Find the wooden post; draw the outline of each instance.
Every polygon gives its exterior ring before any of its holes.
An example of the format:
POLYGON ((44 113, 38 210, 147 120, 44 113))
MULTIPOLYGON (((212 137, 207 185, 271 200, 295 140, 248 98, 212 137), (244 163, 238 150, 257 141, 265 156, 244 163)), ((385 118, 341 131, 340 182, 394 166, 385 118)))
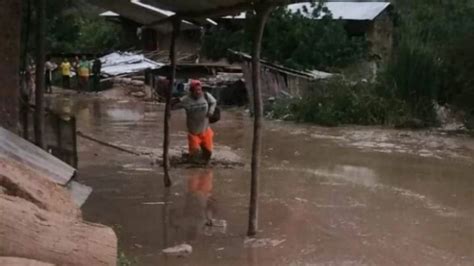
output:
POLYGON ((253 91, 254 113, 254 131, 252 151, 251 172, 251 188, 249 213, 248 236, 255 236, 258 229, 258 202, 259 180, 260 159, 261 149, 261 135, 263 111, 261 94, 260 69, 260 55, 262 38, 266 21, 272 9, 272 6, 266 5, 260 5, 255 8, 257 19, 256 26, 253 38, 252 57, 252 83, 253 91))
POLYGON ((1 126, 14 132, 18 132, 19 122, 19 83, 20 51, 21 19, 22 1, 14 0, 0 0, 0 25, 2 25, 2 29, 0 32, 0 115, 0 126, 1 126))
POLYGON ((164 180, 165 187, 171 187, 171 182, 169 172, 170 165, 169 156, 170 132, 170 127, 169 122, 171 114, 171 97, 175 79, 176 75, 176 41, 178 37, 180 29, 181 20, 177 17, 175 17, 172 24, 173 28, 171 41, 170 48, 170 52, 169 56, 170 58, 171 68, 169 76, 169 87, 166 93, 166 101, 164 121, 164 131, 163 154, 164 180))
POLYGON ((20 96, 20 119, 22 126, 22 134, 23 138, 29 140, 29 107, 28 82, 26 73, 28 69, 29 62, 28 61, 29 42, 31 25, 31 15, 32 11, 31 4, 31 0, 26 0, 27 2, 26 21, 25 21, 23 37, 23 49, 24 49, 22 53, 23 59, 21 68, 23 72, 21 85, 20 96))
POLYGON ((45 77, 44 71, 45 59, 45 0, 36 0, 37 8, 37 23, 36 44, 37 48, 36 53, 36 75, 35 106, 34 125, 35 137, 35 141, 36 145, 44 149, 45 148, 44 137, 44 99, 45 77))

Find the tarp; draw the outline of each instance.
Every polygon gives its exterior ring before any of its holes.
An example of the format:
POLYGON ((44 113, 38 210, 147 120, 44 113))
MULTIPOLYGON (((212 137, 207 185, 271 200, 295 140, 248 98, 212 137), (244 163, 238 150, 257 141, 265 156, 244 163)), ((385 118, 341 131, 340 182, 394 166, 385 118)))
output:
POLYGON ((120 52, 115 52, 104 56, 100 58, 102 65, 101 73, 107 76, 114 76, 131 73, 139 72, 148 69, 157 69, 163 66, 164 64, 156 62, 152 60, 145 58, 144 54, 139 54, 130 52, 118 53, 120 52))

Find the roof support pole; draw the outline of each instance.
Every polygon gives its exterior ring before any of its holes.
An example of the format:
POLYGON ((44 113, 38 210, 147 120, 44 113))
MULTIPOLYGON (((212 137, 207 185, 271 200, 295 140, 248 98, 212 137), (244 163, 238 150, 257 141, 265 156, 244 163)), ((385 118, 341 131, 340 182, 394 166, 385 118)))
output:
POLYGON ((252 150, 251 173, 251 191, 250 196, 249 219, 247 236, 252 236, 256 235, 258 228, 258 215, 259 181, 260 160, 262 141, 261 133, 263 112, 261 92, 260 71, 260 55, 262 38, 267 18, 274 6, 262 4, 255 7, 256 15, 256 20, 255 31, 253 36, 252 59, 252 85, 253 89, 254 115, 254 120, 253 143, 252 150))
POLYGON ((45 63, 45 11, 45 0, 36 0, 37 8, 38 20, 37 24, 36 43, 37 47, 36 54, 36 74, 35 107, 34 121, 35 143, 38 146, 44 149, 45 148, 44 137, 44 99, 45 77, 45 73, 44 69, 45 63))
POLYGON ((169 54, 170 58, 171 68, 169 75, 169 84, 168 91, 166 91, 166 102, 164 120, 164 131, 163 154, 164 182, 165 187, 171 187, 171 182, 169 173, 170 163, 169 159, 170 129, 171 105, 171 97, 174 84, 176 76, 176 41, 178 37, 180 31, 181 19, 176 16, 172 24, 173 28, 169 54))

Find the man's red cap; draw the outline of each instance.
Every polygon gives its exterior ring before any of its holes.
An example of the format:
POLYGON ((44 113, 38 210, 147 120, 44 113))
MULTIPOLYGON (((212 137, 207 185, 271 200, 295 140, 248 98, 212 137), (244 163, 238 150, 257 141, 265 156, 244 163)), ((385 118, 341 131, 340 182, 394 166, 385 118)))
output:
POLYGON ((201 86, 201 81, 199 80, 191 80, 190 85, 190 90, 194 90, 197 86, 201 86))

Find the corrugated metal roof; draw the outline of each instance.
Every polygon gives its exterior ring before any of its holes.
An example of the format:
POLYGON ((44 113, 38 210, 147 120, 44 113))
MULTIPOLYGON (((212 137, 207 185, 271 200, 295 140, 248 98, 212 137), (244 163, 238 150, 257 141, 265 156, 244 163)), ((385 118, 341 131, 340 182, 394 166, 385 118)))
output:
MULTIPOLYGON (((328 2, 323 5, 328 8, 332 15, 334 19, 353 20, 373 20, 383 12, 386 8, 390 6, 390 2, 328 2)), ((296 4, 288 5, 288 9, 294 12, 302 11, 305 7, 311 15, 313 10, 310 3, 300 3, 296 4)), ((300 12, 303 14, 305 12, 300 12)))
POLYGON ((75 169, 57 158, 26 140, 1 127, 0 128, 0 156, 16 161, 27 166, 37 172, 46 176, 50 177, 53 182, 63 185, 67 184, 73 176, 75 172, 75 169))
POLYGON ((142 2, 158 7, 163 9, 170 10, 177 13, 183 13, 204 11, 211 10, 216 10, 220 8, 226 8, 235 6, 244 3, 250 3, 255 1, 245 0, 201 0, 197 1, 187 0, 142 0, 142 2))
MULTIPOLYGON (((101 7, 108 10, 105 14, 111 16, 114 14, 117 14, 123 17, 131 20, 143 25, 146 25, 156 20, 164 19, 175 14, 174 12, 167 10, 154 6, 148 4, 138 0, 89 0, 90 3, 101 7)), ((187 21, 183 21, 181 28, 182 30, 199 29, 199 27, 187 21)), ((155 29, 161 32, 171 32, 171 25, 160 25, 155 27, 155 29)), ((104 16, 104 13, 100 14, 104 16)))
POLYGON ((120 15, 112 11, 108 11, 104 12, 100 14, 99 15, 99 16, 106 17, 115 17, 120 16, 120 15))
MULTIPOLYGON (((378 16, 386 9, 391 5, 389 2, 328 2, 323 5, 328 8, 332 15, 334 19, 353 20, 374 20, 378 16)), ((304 15, 307 14, 307 17, 312 17, 312 13, 314 9, 310 3, 299 3, 297 4, 292 4, 287 6, 288 9, 294 13, 299 12, 304 15), (306 9, 308 13, 302 12, 306 9)), ((224 18, 235 19, 245 19, 247 13, 243 12, 235 16, 227 16, 224 18)))
MULTIPOLYGON (((308 71, 301 71, 293 69, 283 66, 269 62, 265 60, 261 59, 260 62, 264 67, 272 69, 279 72, 295 76, 303 77, 307 79, 314 79, 312 80, 324 79, 332 77, 334 74, 316 70, 308 71)), ((252 57, 248 54, 240 51, 228 50, 232 55, 247 61, 251 61, 252 57)))
POLYGON ((72 181, 67 184, 67 188, 71 195, 71 197, 76 205, 76 206, 81 207, 85 202, 88 198, 92 192, 92 188, 74 181, 72 181))

